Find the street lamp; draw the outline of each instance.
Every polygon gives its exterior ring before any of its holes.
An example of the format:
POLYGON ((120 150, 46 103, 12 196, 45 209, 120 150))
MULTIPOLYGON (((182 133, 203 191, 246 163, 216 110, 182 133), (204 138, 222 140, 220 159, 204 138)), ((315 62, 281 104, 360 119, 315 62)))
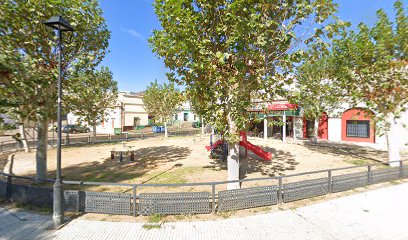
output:
POLYGON ((57 120, 58 124, 57 141, 57 160, 56 179, 53 188, 53 223, 55 228, 57 228, 62 224, 64 220, 63 201, 63 184, 61 178, 61 133, 62 129, 61 114, 62 105, 61 107, 62 92, 61 73, 61 60, 62 38, 62 32, 74 31, 73 27, 64 19, 60 16, 55 16, 43 23, 46 25, 58 31, 58 101, 57 120))

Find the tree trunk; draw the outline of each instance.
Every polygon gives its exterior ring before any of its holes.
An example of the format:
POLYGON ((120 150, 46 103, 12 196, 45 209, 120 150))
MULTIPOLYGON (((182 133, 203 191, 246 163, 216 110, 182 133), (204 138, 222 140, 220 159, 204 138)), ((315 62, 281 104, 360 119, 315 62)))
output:
POLYGON ((389 129, 387 132, 387 145, 388 149, 389 165, 393 167, 399 166, 399 162, 391 162, 394 161, 399 161, 401 160, 399 150, 399 146, 400 142, 399 138, 400 138, 398 131, 397 125, 393 114, 389 114, 388 119, 388 123, 390 124, 389 129))
POLYGON ((168 138, 167 125, 166 121, 164 121, 165 133, 165 138, 168 138))
MULTIPOLYGON (((228 146, 227 169, 228 167, 228 181, 235 180, 239 180, 239 143, 229 143, 228 146)), ((227 188, 228 190, 233 189, 237 189, 241 188, 239 182, 235 182, 233 183, 228 183, 227 188)))
POLYGON ((37 119, 37 132, 38 134, 36 150, 36 178, 39 179, 46 179, 47 177, 47 142, 48 136, 47 127, 48 123, 47 118, 42 116, 38 116, 37 119))
MULTIPOLYGON (((239 171, 239 179, 244 179, 247 173, 248 164, 247 153, 246 148, 241 146, 239 148, 239 164, 240 162, 239 171)), ((242 187, 242 183, 240 183, 240 187, 242 187)))
POLYGON ((201 129, 201 135, 204 135, 204 119, 203 118, 199 120, 201 120, 201 126, 202 124, 201 129))
POLYGON ((24 124, 20 124, 22 125, 19 125, 19 130, 21 137, 21 138, 25 152, 27 153, 30 152, 27 141, 26 134, 24 127, 24 124))
MULTIPOLYGON (((240 166, 239 165, 240 161, 239 160, 239 147, 240 149, 239 140, 238 138, 238 142, 233 143, 229 142, 228 145, 227 167, 228 171, 228 181, 237 180, 239 180, 239 176, 240 174, 239 170, 240 166)), ((230 133, 237 133, 238 131, 235 122, 232 117, 230 112, 230 114, 228 114, 229 130, 230 133)), ((235 182, 233 183, 228 183, 227 187, 228 191, 230 189, 238 189, 240 188, 240 184, 239 182, 235 182)))
POLYGON ((96 136, 97 138, 96 133, 96 124, 93 124, 93 143, 96 143, 96 139, 97 141, 96 136))
POLYGON ((314 123, 314 133, 313 142, 316 143, 317 143, 318 133, 318 126, 319 126, 318 122, 318 118, 315 118, 314 123))

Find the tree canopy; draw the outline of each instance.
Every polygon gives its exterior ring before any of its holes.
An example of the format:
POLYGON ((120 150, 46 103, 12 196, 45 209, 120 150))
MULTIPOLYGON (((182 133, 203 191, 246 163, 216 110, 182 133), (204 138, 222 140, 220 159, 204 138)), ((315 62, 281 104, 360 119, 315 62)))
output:
POLYGON ((47 1, 35 0, 31 1, 19 0, 4 0, 0 6, 0 41, 1 65, 8 64, 12 70, 5 78, 3 73, 1 78, 0 99, 7 111, 17 115, 21 118, 29 118, 37 122, 38 137, 37 146, 37 178, 46 178, 47 123, 50 117, 55 119, 57 102, 57 77, 58 53, 56 49, 57 36, 52 29, 42 23, 51 17, 61 15, 74 27, 75 32, 63 34, 62 70, 63 74, 63 92, 67 94, 71 89, 70 74, 81 69, 88 69, 98 65, 106 53, 110 34, 102 14, 102 11, 97 0, 85 0, 47 1))
MULTIPOLYGON (((238 153, 239 132, 247 128, 250 120, 246 110, 252 106, 251 94, 259 94, 266 102, 279 95, 284 95, 284 87, 292 81, 288 76, 295 65, 303 56, 303 47, 314 44, 318 47, 325 47, 321 37, 336 30, 335 26, 328 23, 336 9, 336 5, 330 0, 299 0, 291 1, 259 0, 255 1, 241 0, 234 1, 224 0, 156 0, 154 4, 155 11, 163 29, 154 30, 153 35, 149 40, 154 52, 162 59, 169 70, 169 79, 186 87, 186 94, 191 101, 197 114, 202 116, 224 135, 229 144, 228 167, 228 180, 238 179, 239 159, 238 153)), ((235 188, 239 184, 229 184, 229 188, 235 188)))
MULTIPOLYGON (((166 124, 168 120, 170 120, 172 115, 176 112, 176 108, 181 105, 184 99, 182 92, 175 88, 174 82, 168 84, 164 83, 160 85, 155 81, 150 83, 150 84, 145 91, 143 97, 143 102, 145 106, 145 110, 149 113, 147 114, 154 116, 155 121, 158 122, 166 124)), ((167 138, 167 126, 164 133, 167 138)))
POLYGON ((345 99, 343 94, 344 90, 338 87, 332 79, 330 78, 332 69, 332 59, 326 55, 316 60, 307 61, 300 65, 296 72, 294 86, 291 92, 290 100, 295 103, 299 103, 303 110, 303 114, 308 120, 319 119, 323 112, 333 112, 334 109, 338 108, 345 99))
POLYGON ((172 80, 186 86, 186 92, 198 114, 204 117, 227 136, 233 142, 237 142, 239 130, 244 130, 249 120, 244 110, 251 106, 251 93, 263 91, 263 98, 272 98, 277 94, 282 95, 282 87, 290 80, 286 77, 295 64, 302 57, 302 51, 296 47, 318 42, 318 38, 331 29, 323 24, 335 12, 336 6, 330 1, 288 1, 283 3, 271 0, 259 1, 167 1, 157 0, 154 5, 156 13, 162 26, 162 30, 155 30, 149 41, 157 55, 164 59, 164 63, 170 70, 169 75, 172 80))
POLYGON ((67 104, 72 112, 80 117, 80 119, 85 121, 93 127, 94 141, 96 137, 96 126, 106 119, 109 114, 108 110, 114 108, 116 104, 118 95, 118 88, 117 83, 113 78, 112 73, 108 67, 101 67, 101 70, 90 70, 78 72, 73 75, 72 87, 73 91, 68 95, 66 97, 67 104))
POLYGON ((396 21, 393 23, 382 9, 377 11, 377 21, 372 28, 363 23, 359 23, 357 30, 347 30, 343 31, 339 39, 333 41, 332 57, 333 65, 332 78, 338 86, 346 90, 346 94, 354 104, 361 102, 365 103, 367 107, 378 113, 377 118, 381 119, 390 113, 398 115, 402 111, 406 109, 408 102, 408 21, 402 1, 396 1, 394 7, 396 14, 396 21))

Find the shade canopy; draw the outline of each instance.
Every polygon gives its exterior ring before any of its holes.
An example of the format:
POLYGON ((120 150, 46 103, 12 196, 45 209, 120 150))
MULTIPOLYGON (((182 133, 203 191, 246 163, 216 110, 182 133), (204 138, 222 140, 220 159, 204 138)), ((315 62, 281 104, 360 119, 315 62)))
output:
POLYGON ((60 16, 55 16, 53 17, 52 17, 44 23, 46 25, 58 30, 63 31, 74 31, 73 27, 69 24, 69 22, 65 20, 65 19, 60 16))

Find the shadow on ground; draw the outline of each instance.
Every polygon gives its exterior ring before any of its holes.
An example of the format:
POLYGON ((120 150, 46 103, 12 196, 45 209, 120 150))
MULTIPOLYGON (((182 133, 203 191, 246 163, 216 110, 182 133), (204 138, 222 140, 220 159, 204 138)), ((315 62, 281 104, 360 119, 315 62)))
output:
POLYGON ((7 163, 7 159, 8 155, 9 154, 3 153, 1 154, 0 155, 0 171, 3 172, 4 172, 4 167, 5 167, 7 163))
MULTIPOLYGON (((103 182, 117 182, 126 181, 130 183, 139 183, 143 180, 138 179, 149 171, 153 170, 159 166, 166 163, 173 162, 186 158, 191 153, 190 149, 186 147, 168 146, 160 146, 156 147, 151 147, 138 149, 135 153, 135 161, 131 162, 124 160, 121 162, 111 159, 109 155, 105 160, 101 161, 86 162, 65 167, 62 170, 63 179, 67 180, 103 182)), ((52 179, 55 178, 55 169, 47 173, 48 178, 52 179)))
MULTIPOLYGON (((277 176, 286 175, 288 171, 293 171, 299 163, 295 161, 294 157, 291 153, 280 150, 277 151, 275 148, 265 147, 261 147, 266 151, 272 153, 273 157, 271 161, 266 161, 252 152, 248 150, 247 169, 244 179, 249 174, 257 172, 261 173, 262 175, 273 176, 277 176)), ((227 161, 224 161, 216 159, 212 159, 209 165, 203 167, 211 169, 216 170, 227 170, 227 161)), ((242 164, 245 162, 241 157, 240 163, 242 164)))
POLYGON ((304 146, 310 150, 324 154, 330 154, 338 156, 347 156, 360 159, 369 161, 373 161, 383 163, 388 161, 388 153, 385 151, 377 150, 372 148, 355 145, 343 143, 323 142, 316 143, 308 142, 304 142, 304 146))

